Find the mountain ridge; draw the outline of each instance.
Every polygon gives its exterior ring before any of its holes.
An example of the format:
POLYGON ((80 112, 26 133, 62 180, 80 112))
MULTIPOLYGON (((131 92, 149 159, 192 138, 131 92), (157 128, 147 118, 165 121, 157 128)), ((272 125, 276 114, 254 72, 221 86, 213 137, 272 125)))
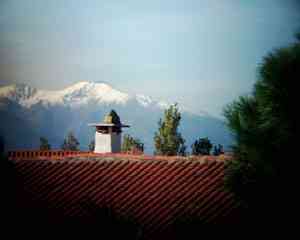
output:
MULTIPOLYGON (((94 132, 93 128, 88 127, 88 123, 101 121, 105 115, 112 109, 116 110, 120 116, 122 121, 132 126, 125 132, 141 139, 141 141, 145 143, 146 153, 153 153, 154 148, 153 141, 154 133, 157 129, 159 119, 163 117, 163 112, 170 104, 163 101, 158 101, 148 96, 140 94, 134 94, 130 95, 121 91, 115 89, 105 83, 96 83, 84 81, 75 84, 61 90, 41 90, 30 87, 24 84, 18 85, 11 85, 4 87, 0 87, 0 111, 1 117, 0 134, 5 138, 7 149, 31 149, 38 148, 40 135, 48 138, 53 148, 59 148, 64 138, 69 131, 73 131, 81 143, 81 149, 86 150, 89 142, 93 139, 94 132)), ((219 143, 225 146, 231 143, 229 132, 225 127, 224 122, 208 114, 197 115, 188 111, 179 105, 182 116, 180 130, 186 140, 186 145, 190 146, 194 140, 199 137, 209 137, 215 145, 219 143)))
MULTIPOLYGON (((15 84, 0 86, 0 98, 7 98, 11 100, 16 101, 24 107, 30 107, 36 104, 41 103, 45 105, 56 105, 60 104, 69 105, 70 107, 74 107, 90 103, 103 104, 109 104, 113 103, 120 104, 126 104, 130 101, 136 101, 141 105, 145 107, 152 106, 165 109, 171 104, 167 101, 153 99, 153 97, 142 94, 129 94, 116 89, 106 82, 99 82, 81 81, 59 90, 46 90, 35 88, 25 84, 15 84), (22 91, 24 92, 24 96, 22 96, 22 91)), ((180 110, 183 111, 189 112, 196 115, 211 115, 205 111, 201 111, 201 114, 192 112, 183 106, 179 106, 180 110)))

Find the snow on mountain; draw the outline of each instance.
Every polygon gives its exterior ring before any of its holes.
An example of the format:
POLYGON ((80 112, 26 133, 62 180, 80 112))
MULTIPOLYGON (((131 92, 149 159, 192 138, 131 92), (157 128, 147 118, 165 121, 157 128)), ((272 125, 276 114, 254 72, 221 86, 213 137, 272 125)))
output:
POLYGON ((35 104, 40 103, 55 105, 67 105, 72 107, 81 106, 89 103, 106 104, 114 103, 117 104, 125 104, 129 98, 128 94, 119 91, 114 89, 107 84, 102 83, 86 82, 80 82, 73 85, 62 90, 53 91, 45 90, 39 90, 34 96, 23 103, 24 106, 29 107, 35 104))
POLYGON ((15 101, 20 103, 29 99, 35 95, 37 91, 36 89, 28 86, 24 84, 15 84, 6 86, 0 88, 0 98, 7 98, 10 100, 15 101))
POLYGON ((171 104, 165 101, 157 101, 155 100, 151 97, 140 94, 136 94, 135 96, 135 100, 142 106, 145 107, 149 107, 151 106, 156 107, 162 109, 166 109, 171 104))
POLYGON ((128 101, 129 97, 129 95, 121 92, 112 88, 112 87, 107 84, 103 83, 84 82, 80 82, 63 90, 62 91, 63 94, 65 99, 69 102, 78 103, 87 103, 90 101, 94 101, 98 103, 109 103, 124 104, 128 101))
POLYGON ((140 94, 137 94, 136 97, 136 99, 138 102, 139 103, 143 106, 146 107, 152 104, 153 104, 153 99, 151 97, 140 94))
MULTIPOLYGON (((113 108, 118 112, 124 122, 130 124, 132 128, 127 129, 126 132, 141 139, 145 144, 147 153, 153 153, 154 149, 153 140, 153 135, 159 120, 163 114, 163 110, 170 106, 168 102, 159 101, 147 96, 139 94, 128 94, 115 89, 106 83, 84 82, 80 82, 61 90, 41 90, 29 87, 23 84, 0 87, 0 113, 1 117, 0 132, 0 136, 4 136, 6 143, 7 149, 36 149, 39 144, 39 136, 46 136, 49 140, 54 148, 59 148, 68 131, 72 130, 79 139, 82 150, 86 149, 94 134, 93 130, 87 126, 87 123, 98 121, 104 118, 105 114, 113 108)), ((180 104, 179 109, 182 114, 182 122, 180 130, 185 138, 187 146, 190 146, 198 136, 209 137, 213 143, 219 143, 225 145, 231 141, 228 133, 222 121, 207 114, 195 114, 180 104)))
POLYGON ((84 81, 82 81, 61 90, 38 90, 23 84, 17 84, 6 86, 0 88, 0 98, 7 98, 18 103, 24 107, 29 108, 34 105, 40 103, 46 106, 49 105, 61 105, 73 107, 79 107, 90 103, 97 104, 112 104, 125 105, 130 100, 135 100, 140 105, 144 107, 153 106, 163 109, 170 105, 166 102, 154 101, 151 97, 139 94, 133 95, 132 96, 128 94, 115 89, 106 83, 99 83, 84 81))
MULTIPOLYGON (((7 98, 11 100, 15 101, 25 107, 30 107, 38 103, 41 103, 45 105, 68 105, 72 107, 81 106, 89 103, 104 104, 125 104, 131 99, 136 98, 127 94, 112 88, 111 86, 105 83, 98 83, 83 81, 84 82, 79 82, 62 90, 38 90, 22 84, 5 86, 0 88, 0 98, 7 98)), ((137 102, 143 106, 147 106, 150 102, 153 103, 154 101, 149 97, 138 95, 136 97, 137 102)))
MULTIPOLYGON (((29 108, 37 104, 41 104, 46 107, 50 105, 53 106, 67 106, 73 108, 84 106, 89 104, 106 105, 114 104, 121 105, 125 105, 131 101, 135 102, 140 106, 146 108, 152 107, 160 109, 166 109, 170 104, 165 101, 158 101, 148 96, 140 94, 131 95, 112 88, 108 83, 98 82, 82 81, 60 90, 39 90, 23 84, 16 84, 3 87, 0 87, 0 98, 7 98, 19 104, 24 107, 29 108)), ((179 106, 179 110, 186 112, 192 112, 183 106, 179 106)), ((209 115, 207 114, 198 114, 201 115, 209 115)))

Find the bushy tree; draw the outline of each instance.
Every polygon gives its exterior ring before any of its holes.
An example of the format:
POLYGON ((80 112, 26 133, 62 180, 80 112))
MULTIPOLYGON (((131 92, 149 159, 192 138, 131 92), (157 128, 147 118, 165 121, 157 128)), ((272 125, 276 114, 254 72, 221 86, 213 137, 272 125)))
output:
POLYGON ((274 51, 265 57, 259 69, 259 78, 254 87, 253 95, 241 97, 226 107, 224 113, 227 123, 235 138, 235 143, 233 147, 234 153, 234 159, 228 163, 226 174, 226 184, 227 188, 234 192, 246 205, 257 211, 262 210, 260 219, 264 216, 270 219, 276 219, 273 214, 282 212, 283 208, 286 208, 292 204, 285 204, 287 199, 292 200, 292 194, 289 190, 291 186, 295 181, 292 177, 297 175, 293 173, 295 157, 290 157, 293 148, 292 146, 296 131, 296 116, 297 108, 295 100, 296 98, 297 84, 300 78, 300 40, 298 42, 288 47, 279 49, 274 51))
POLYGON ((105 115, 105 120, 103 120, 107 123, 113 123, 119 125, 121 124, 120 118, 116 112, 115 110, 111 110, 109 114, 106 117, 105 115))
POLYGON ((94 139, 92 140, 91 141, 88 146, 90 152, 93 152, 95 148, 95 140, 94 139))
POLYGON ((182 144, 179 150, 178 155, 181 156, 187 156, 189 153, 188 154, 186 145, 182 144))
POLYGON ((159 126, 158 130, 155 134, 154 138, 155 148, 155 154, 160 155, 166 155, 170 156, 175 155, 184 155, 186 147, 184 146, 185 141, 181 135, 178 131, 178 128, 180 124, 181 116, 180 112, 179 112, 177 104, 174 104, 164 111, 164 120, 160 119, 158 124, 159 126))
POLYGON ((40 137, 40 145, 39 149, 42 151, 44 151, 51 150, 51 146, 46 138, 42 137, 40 137))
POLYGON ((0 136, 0 185, 1 193, 0 204, 1 218, 4 225, 2 225, 2 229, 13 224, 19 223, 19 219, 21 216, 20 212, 16 203, 19 196, 16 190, 18 186, 17 183, 16 172, 16 168, 14 162, 9 160, 7 155, 5 152, 5 139, 0 136))
POLYGON ((191 146, 192 150, 192 154, 195 155, 210 155, 210 152, 213 145, 212 145, 210 141, 207 137, 205 138, 200 138, 194 142, 191 146))
POLYGON ((213 150, 213 154, 214 156, 218 156, 222 154, 224 154, 223 146, 220 144, 216 145, 214 145, 213 150))
POLYGON ((64 140, 64 141, 61 147, 62 150, 77 151, 79 150, 79 145, 80 145, 78 141, 74 135, 72 131, 70 131, 64 140))
POLYGON ((122 145, 122 152, 128 152, 138 150, 136 151, 143 152, 144 150, 144 144, 139 140, 141 139, 135 138, 133 137, 128 134, 125 134, 123 138, 122 145))

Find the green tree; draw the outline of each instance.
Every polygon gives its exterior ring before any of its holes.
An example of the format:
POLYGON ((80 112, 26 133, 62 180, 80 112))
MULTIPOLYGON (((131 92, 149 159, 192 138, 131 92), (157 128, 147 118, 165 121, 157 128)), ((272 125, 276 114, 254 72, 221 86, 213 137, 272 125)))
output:
POLYGON ((40 137, 40 145, 39 149, 42 151, 44 151, 51 150, 51 146, 46 138, 42 137, 40 137))
POLYGON ((273 214, 275 213, 280 215, 279 211, 284 209, 277 206, 284 206, 286 213, 286 208, 292 204, 287 204, 286 199, 290 199, 291 193, 288 189, 292 189, 291 184, 296 181, 291 177, 295 176, 293 164, 294 157, 288 157, 289 153, 292 153, 292 146, 296 131, 296 123, 295 118, 297 106, 295 101, 296 97, 297 86, 296 85, 300 78, 300 39, 295 43, 288 47, 275 50, 264 58, 262 63, 259 68, 259 77, 254 87, 254 91, 251 95, 242 97, 227 106, 224 111, 228 126, 231 130, 235 138, 235 143, 233 147, 234 153, 234 159, 228 162, 225 179, 227 188, 235 193, 241 200, 244 204, 256 212, 260 211, 261 216, 260 219, 263 219, 262 214, 269 220, 277 219, 273 214))
POLYGON ((92 140, 91 141, 88 146, 90 152, 93 152, 95 148, 95 140, 94 139, 92 140))
POLYGON ((140 152, 144 152, 144 144, 139 140, 141 139, 135 138, 133 137, 128 134, 125 134, 123 138, 122 145, 122 152, 128 152, 136 150, 140 152))
POLYGON ((216 145, 214 145, 213 150, 213 155, 216 156, 223 154, 224 154, 223 146, 220 144, 216 145))
POLYGON ((185 150, 186 148, 184 144, 185 142, 181 135, 178 131, 178 128, 180 124, 181 116, 180 112, 179 112, 177 104, 174 104, 164 111, 164 120, 160 119, 158 123, 159 127, 157 132, 156 132, 154 137, 155 149, 155 154, 160 155, 166 155, 170 156, 175 155, 185 155, 185 150))
POLYGON ((192 150, 192 154, 195 155, 209 155, 212 147, 212 145, 209 139, 207 137, 205 138, 200 138, 194 142, 191 146, 192 150))
POLYGON ((181 156, 187 156, 188 154, 186 145, 182 144, 179 150, 178 155, 181 156))
POLYGON ((80 145, 78 141, 74 135, 72 131, 70 131, 64 140, 64 141, 61 147, 62 150, 77 151, 79 150, 79 145, 80 145))
POLYGON ((105 120, 103 120, 107 123, 112 123, 118 125, 122 124, 121 123, 120 118, 116 112, 115 110, 111 110, 109 114, 106 117, 105 115, 105 120))
POLYGON ((21 216, 19 209, 16 203, 19 196, 16 190, 19 185, 17 184, 16 171, 16 167, 14 162, 9 160, 7 155, 5 152, 5 139, 0 135, 0 182, 1 196, 0 203, 1 219, 4 220, 4 227, 9 226, 12 224, 16 224, 20 223, 19 220, 21 216))

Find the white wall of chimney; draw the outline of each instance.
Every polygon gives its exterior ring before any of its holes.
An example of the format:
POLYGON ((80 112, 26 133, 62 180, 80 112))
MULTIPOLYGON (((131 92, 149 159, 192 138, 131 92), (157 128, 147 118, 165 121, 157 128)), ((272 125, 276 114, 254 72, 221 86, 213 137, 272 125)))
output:
POLYGON ((94 152, 97 153, 117 153, 121 152, 121 133, 102 134, 103 133, 96 132, 95 135, 95 148, 94 152))

